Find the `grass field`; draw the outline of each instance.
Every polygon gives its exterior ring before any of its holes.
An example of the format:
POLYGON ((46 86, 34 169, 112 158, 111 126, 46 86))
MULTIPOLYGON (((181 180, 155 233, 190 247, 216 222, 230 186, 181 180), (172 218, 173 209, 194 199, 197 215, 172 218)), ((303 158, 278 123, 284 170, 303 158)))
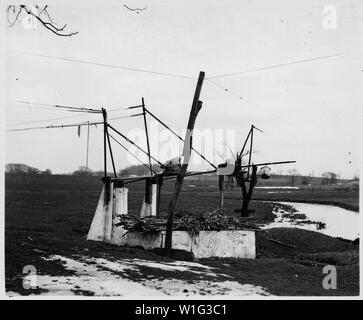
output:
MULTIPOLYGON (((102 187, 101 182, 97 179, 85 177, 69 177, 62 179, 57 176, 45 179, 13 178, 7 176, 5 195, 5 248, 6 290, 23 294, 33 294, 42 293, 43 288, 27 290, 23 289, 23 267, 27 265, 36 265, 38 274, 71 276, 75 273, 66 268, 60 260, 44 260, 51 255, 59 255, 70 258, 78 257, 82 254, 94 258, 107 258, 116 261, 127 259, 139 259, 168 262, 172 261, 155 253, 137 248, 123 248, 101 243, 90 242, 85 240, 102 187)), ((356 245, 323 235, 316 232, 300 230, 270 229, 270 237, 295 245, 297 248, 287 248, 257 236, 257 247, 258 259, 253 260, 221 259, 208 259, 200 262, 205 266, 212 267, 240 284, 251 284, 264 287, 270 293, 276 295, 359 295, 359 278, 358 249, 356 245), (338 277, 338 290, 325 290, 322 286, 323 273, 321 268, 328 263, 336 264, 338 277), (326 252, 330 253, 329 259, 326 258, 326 252)), ((268 189, 257 189, 251 207, 256 210, 253 217, 267 221, 273 221, 272 204, 258 200, 285 201, 301 201, 336 204, 358 211, 358 191, 349 188, 345 191, 331 189, 327 190, 291 190, 293 193, 269 193, 268 189)), ((184 185, 177 207, 178 215, 190 208, 210 209, 218 207, 218 191, 217 184, 208 184, 196 187, 195 182, 187 181, 184 185)), ((159 269, 143 267, 142 271, 145 276, 160 279, 188 279, 188 281, 201 281, 201 275, 194 273, 167 272, 159 269)), ((129 213, 139 214, 141 207, 144 187, 143 182, 130 186, 129 197, 129 213)), ((238 215, 234 210, 240 208, 240 190, 226 191, 226 215, 238 215)), ((173 189, 173 183, 166 183, 163 190, 161 210, 164 215, 173 189)), ((141 280, 135 273, 129 273, 127 278, 136 282, 141 280)), ((77 294, 94 294, 80 290, 73 290, 77 294)))

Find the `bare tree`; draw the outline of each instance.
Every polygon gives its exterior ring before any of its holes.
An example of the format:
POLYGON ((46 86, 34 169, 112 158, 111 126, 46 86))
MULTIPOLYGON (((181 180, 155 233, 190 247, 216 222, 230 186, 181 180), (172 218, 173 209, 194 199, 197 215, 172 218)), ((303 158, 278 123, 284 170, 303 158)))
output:
POLYGON ((40 7, 35 4, 34 8, 24 5, 9 5, 7 8, 7 19, 10 27, 14 26, 15 22, 20 22, 20 20, 23 15, 27 15, 32 17, 47 29, 53 33, 58 36, 69 37, 78 34, 78 31, 73 32, 69 32, 65 31, 67 23, 60 27, 58 27, 51 17, 48 11, 48 6, 40 7))
POLYGON ((88 176, 92 175, 92 170, 84 166, 80 166, 79 165, 78 170, 77 170, 72 173, 72 175, 75 175, 80 176, 80 175, 84 176, 88 176))
POLYGON ((323 183, 321 184, 325 184, 329 185, 338 183, 337 182, 337 178, 340 176, 337 173, 333 172, 325 172, 323 173, 322 174, 322 178, 323 178, 321 182, 323 183))
MULTIPOLYGON (((134 175, 141 176, 146 175, 150 173, 150 170, 147 166, 143 165, 132 165, 120 170, 119 172, 120 176, 127 176, 134 175)), ((160 166, 157 164, 152 164, 152 168, 154 172, 161 172, 160 166)))
POLYGON ((254 188, 257 183, 257 166, 253 165, 252 166, 252 172, 249 178, 246 171, 240 171, 236 174, 236 178, 237 184, 241 187, 242 191, 242 200, 241 217, 247 217, 249 216, 249 212, 248 210, 250 201, 252 197, 254 188), (247 189, 247 182, 249 182, 248 187, 247 189))
POLYGON ((241 154, 237 154, 235 158, 236 162, 235 163, 235 170, 233 175, 236 180, 238 186, 241 187, 242 194, 242 198, 241 217, 248 217, 249 213, 248 208, 253 194, 254 188, 257 183, 257 166, 252 165, 252 171, 250 176, 248 170, 243 170, 242 167, 244 163, 243 157, 249 155, 249 151, 244 152, 246 153, 241 154))
POLYGON ((21 174, 34 175, 39 174, 42 172, 38 169, 24 164, 12 163, 8 163, 10 164, 6 164, 5 171, 6 173, 13 174, 21 174))

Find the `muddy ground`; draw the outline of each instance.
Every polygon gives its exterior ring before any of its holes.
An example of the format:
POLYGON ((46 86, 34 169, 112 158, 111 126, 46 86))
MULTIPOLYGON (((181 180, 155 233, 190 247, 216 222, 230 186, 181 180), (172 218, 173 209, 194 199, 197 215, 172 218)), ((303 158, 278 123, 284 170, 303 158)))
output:
MULTIPOLYGON (((64 184, 56 181, 44 183, 6 183, 5 247, 6 290, 11 293, 16 293, 24 295, 50 293, 49 283, 37 289, 23 289, 23 268, 27 265, 35 265, 38 275, 44 276, 44 281, 54 282, 57 287, 60 278, 64 280, 70 293, 83 295, 116 294, 127 296, 127 292, 119 292, 103 283, 96 288, 87 286, 83 287, 77 281, 81 279, 83 284, 93 282, 74 266, 82 263, 100 277, 116 277, 125 281, 136 290, 135 283, 145 290, 155 290, 165 295, 180 295, 187 296, 256 294, 263 295, 359 295, 359 269, 357 245, 311 231, 284 228, 267 230, 269 237, 291 245, 290 247, 272 242, 266 239, 266 234, 257 235, 257 259, 209 259, 203 260, 182 270, 174 265, 175 260, 190 260, 190 256, 176 252, 175 259, 169 259, 162 256, 160 252, 145 251, 139 248, 122 248, 103 243, 91 242, 85 240, 101 190, 101 183, 80 184, 75 180, 73 184, 64 184), (337 267, 338 285, 337 290, 325 290, 322 285, 324 275, 321 270, 327 264, 333 264, 337 267), (112 262, 117 262, 121 265, 126 264, 121 272, 112 262), (136 259, 142 261, 130 268, 130 262, 136 259)), ((208 186, 201 188, 185 185, 179 201, 177 210, 180 215, 186 208, 214 208, 218 206, 218 193, 216 187, 208 186)), ((253 200, 250 208, 255 209, 252 217, 267 222, 273 220, 272 210, 273 204, 253 200)), ((143 183, 130 188, 129 197, 129 213, 139 213, 143 194, 143 183)), ((238 190, 226 195, 226 214, 231 215, 239 215, 234 210, 239 208, 238 190)), ((342 199, 343 203, 357 203, 357 194, 343 194, 336 192, 336 198, 330 191, 327 201, 342 199)), ((172 184, 164 186, 164 190, 161 208, 164 213, 172 191, 172 184)), ((255 198, 276 200, 275 195, 262 191, 258 191, 255 198)), ((299 197, 299 190, 294 194, 284 194, 285 202, 287 197, 299 197)), ((318 197, 311 190, 312 198, 318 197)), ((305 200, 309 199, 305 192, 305 200)))

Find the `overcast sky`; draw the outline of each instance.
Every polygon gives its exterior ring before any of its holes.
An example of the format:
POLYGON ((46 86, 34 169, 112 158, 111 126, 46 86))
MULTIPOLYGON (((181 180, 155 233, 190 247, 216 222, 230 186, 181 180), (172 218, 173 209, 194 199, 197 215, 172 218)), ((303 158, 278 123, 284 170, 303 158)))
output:
MULTIPOLYGON (((65 5, 52 1, 47 1, 52 18, 60 24, 67 23, 67 30, 80 32, 71 38, 55 36, 38 24, 35 30, 25 30, 21 23, 6 29, 6 71, 5 80, 7 129, 53 124, 64 124, 90 120, 100 120, 99 115, 81 115, 34 105, 28 106, 15 101, 21 100, 34 102, 97 108, 103 107, 111 109, 138 104, 144 96, 147 107, 178 132, 186 126, 196 84, 196 80, 44 58, 23 53, 32 53, 149 70, 197 78, 200 70, 205 71, 207 78, 231 73, 330 55, 340 56, 208 80, 204 82, 201 97, 203 107, 195 124, 198 129, 228 129, 236 131, 236 147, 240 148, 251 124, 261 128, 265 133, 256 132, 254 162, 265 161, 296 160, 297 164, 274 167, 275 172, 297 168, 300 173, 319 175, 324 171, 334 171, 349 179, 358 173, 358 148, 361 144, 363 54, 362 37, 363 15, 361 1, 189 1, 109 0, 98 3, 78 0, 65 5), (326 15, 323 10, 325 5, 334 5, 337 14, 336 29, 324 29, 323 19, 326 15), (146 9, 138 14, 126 9, 122 4, 146 9), (67 119, 25 123, 31 121, 66 117, 77 116, 67 119)), ((6 132, 6 163, 26 163, 43 170, 49 168, 55 173, 70 172, 85 164, 86 146, 86 129, 78 138, 76 128, 6 132)), ((90 130, 89 167, 94 170, 102 169, 102 130, 99 126, 90 130)), ((113 125, 125 133, 144 126, 141 118, 112 121, 113 125)), ((116 163, 118 170, 128 164, 124 150, 116 150, 116 163)), ((108 116, 114 117, 130 114, 125 111, 115 111, 108 116)))

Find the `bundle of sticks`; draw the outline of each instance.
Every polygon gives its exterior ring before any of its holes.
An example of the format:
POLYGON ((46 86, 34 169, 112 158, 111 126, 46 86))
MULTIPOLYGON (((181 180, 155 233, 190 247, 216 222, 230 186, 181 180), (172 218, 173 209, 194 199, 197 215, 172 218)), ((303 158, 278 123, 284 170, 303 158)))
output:
MULTIPOLYGON (((218 209, 210 212, 194 212, 190 210, 174 219, 173 230, 178 231, 186 231, 192 235, 198 235, 200 231, 210 231, 233 230, 249 230, 260 231, 259 227, 253 223, 247 218, 233 217, 229 217, 219 214, 218 209)), ((150 216, 141 218, 141 217, 130 215, 119 215, 119 221, 115 226, 121 226, 129 232, 157 232, 166 230, 167 219, 162 218, 158 218, 150 216)))

